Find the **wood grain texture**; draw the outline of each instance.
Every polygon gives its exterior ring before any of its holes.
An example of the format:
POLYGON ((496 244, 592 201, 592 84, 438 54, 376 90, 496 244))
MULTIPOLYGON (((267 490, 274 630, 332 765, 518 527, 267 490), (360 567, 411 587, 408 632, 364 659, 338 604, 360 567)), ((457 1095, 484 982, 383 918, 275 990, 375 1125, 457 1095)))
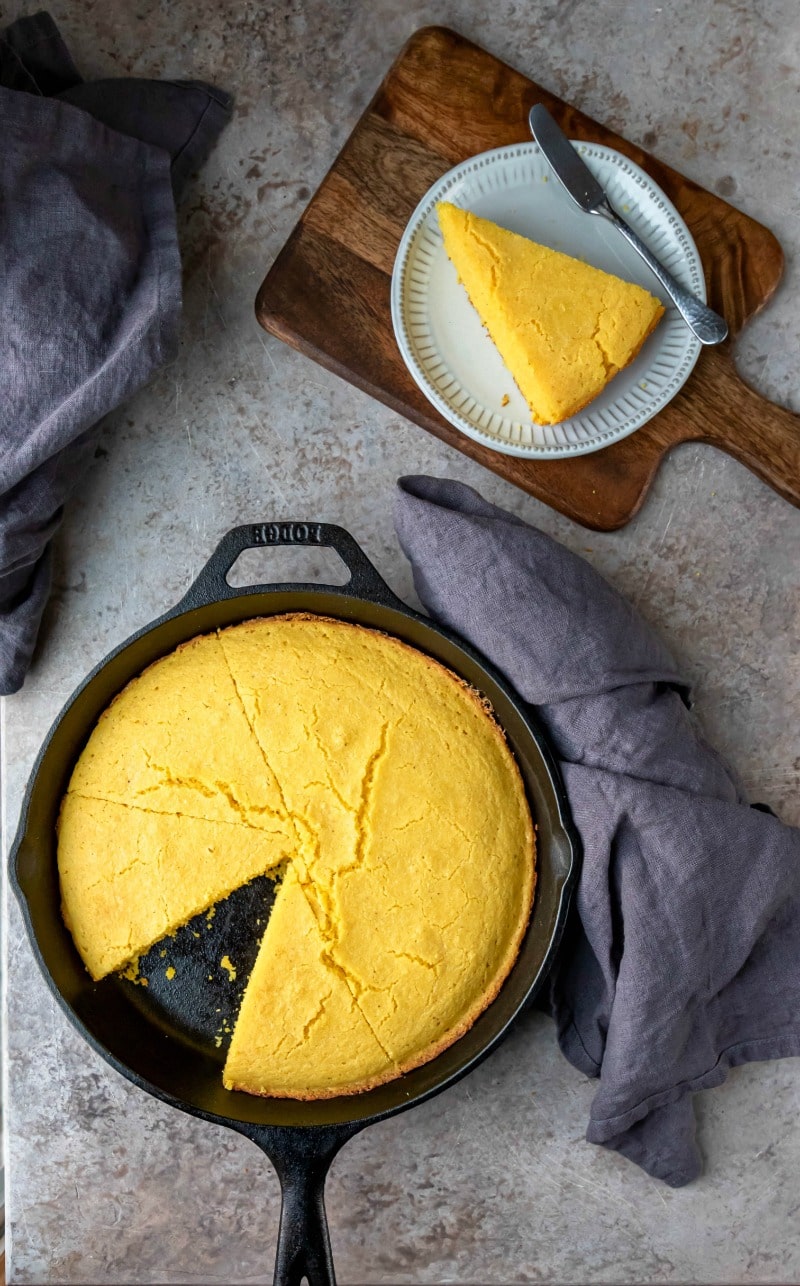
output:
POLYGON ((265 278, 255 303, 259 323, 272 333, 506 479, 591 529, 612 530, 624 525, 639 510, 662 457, 678 442, 707 441, 735 456, 791 502, 800 506, 800 417, 769 402, 745 384, 735 370, 729 344, 702 351, 692 375, 674 400, 640 431, 598 452, 572 459, 532 461, 504 455, 464 436, 440 415, 420 391, 405 366, 395 342, 390 315, 390 279, 397 247, 411 213, 432 184, 450 167, 481 151, 530 139, 526 118, 534 102, 543 102, 569 136, 615 148, 648 172, 677 208, 691 230, 703 262, 710 304, 727 318, 732 337, 771 298, 783 271, 782 247, 768 229, 452 31, 432 26, 416 33, 404 48, 265 278))

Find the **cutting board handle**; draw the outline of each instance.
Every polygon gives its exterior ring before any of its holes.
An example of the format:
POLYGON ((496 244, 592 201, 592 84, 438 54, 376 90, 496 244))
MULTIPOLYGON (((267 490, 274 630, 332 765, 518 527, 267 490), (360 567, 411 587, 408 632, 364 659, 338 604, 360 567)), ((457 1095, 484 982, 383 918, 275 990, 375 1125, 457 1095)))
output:
POLYGON ((731 345, 727 344, 703 354, 706 374, 704 381, 697 381, 692 391, 692 420, 699 432, 691 435, 709 442, 736 458, 785 498, 800 507, 800 415, 769 401, 745 382, 735 367, 731 345))

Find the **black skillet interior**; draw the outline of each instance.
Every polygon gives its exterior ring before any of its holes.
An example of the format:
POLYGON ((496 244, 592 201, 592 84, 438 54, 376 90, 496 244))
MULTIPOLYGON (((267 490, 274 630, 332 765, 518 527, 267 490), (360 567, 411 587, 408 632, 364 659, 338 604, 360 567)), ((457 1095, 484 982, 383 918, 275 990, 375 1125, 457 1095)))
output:
MULTIPOLYGON (((94 670, 55 722, 33 769, 11 858, 11 873, 40 965, 62 1007, 87 1040, 128 1079, 172 1105, 242 1131, 269 1151, 286 1191, 316 1152, 327 1154, 318 1193, 305 1192, 305 1200, 321 1204, 325 1168, 341 1143, 363 1126, 427 1098, 465 1074, 493 1048, 540 985, 563 925, 575 866, 576 844, 562 787, 551 754, 529 710, 477 652, 398 601, 346 531, 323 523, 280 523, 239 527, 228 533, 184 599, 171 612, 123 644, 94 670), (253 617, 294 611, 332 616, 391 633, 438 659, 489 698, 520 766, 537 826, 538 879, 533 916, 518 959, 499 996, 464 1037, 433 1061, 398 1080, 361 1095, 305 1103, 256 1097, 224 1090, 220 1077, 230 1031, 274 889, 266 878, 258 880, 148 953, 139 964, 148 987, 114 976, 95 984, 88 976, 61 918, 55 849, 55 826, 60 802, 74 764, 102 710, 134 675, 187 639, 253 617), (343 587, 284 584, 232 590, 225 577, 242 551, 255 545, 326 545, 340 555, 352 574, 343 587)), ((311 1280, 328 1280, 323 1256, 320 1265, 305 1264, 311 1280)), ((282 1280, 301 1280, 291 1268, 286 1261, 282 1280)), ((314 1240, 314 1230, 304 1227, 296 1235, 314 1240)))

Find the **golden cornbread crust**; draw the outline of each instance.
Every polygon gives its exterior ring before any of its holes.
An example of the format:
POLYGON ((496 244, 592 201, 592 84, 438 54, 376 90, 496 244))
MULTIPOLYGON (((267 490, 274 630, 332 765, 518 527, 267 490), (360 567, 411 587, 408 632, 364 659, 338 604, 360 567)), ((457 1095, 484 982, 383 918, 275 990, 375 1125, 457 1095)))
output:
POLYGON ((132 680, 102 715, 74 770, 59 818, 58 858, 64 918, 93 977, 124 968, 155 943, 259 873, 286 869, 237 1017, 223 1076, 226 1086, 265 1096, 313 1099, 362 1092, 427 1062, 463 1035, 497 994, 517 957, 529 918, 535 884, 534 831, 519 770, 485 699, 443 665, 392 636, 331 618, 295 613, 253 620, 191 640, 132 680))
POLYGON ((631 364, 665 312, 659 300, 639 286, 521 236, 445 201, 436 205, 444 246, 472 303, 528 405, 534 422, 543 425, 559 423, 583 410, 622 368, 631 364))

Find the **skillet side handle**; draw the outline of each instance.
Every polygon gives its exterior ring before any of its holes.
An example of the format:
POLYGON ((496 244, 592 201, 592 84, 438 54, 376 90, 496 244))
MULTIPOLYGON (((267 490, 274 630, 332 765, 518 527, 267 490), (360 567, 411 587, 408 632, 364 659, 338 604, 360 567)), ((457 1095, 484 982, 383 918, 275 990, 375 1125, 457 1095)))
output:
POLYGON ((222 539, 214 552, 174 611, 178 613, 223 599, 280 588, 298 590, 311 588, 324 589, 337 594, 364 597, 384 606, 403 607, 354 538, 342 527, 326 523, 293 521, 248 524, 230 530, 222 539), (340 557, 350 573, 350 578, 344 586, 311 585, 303 583, 265 583, 244 588, 230 586, 227 576, 239 556, 247 549, 289 545, 301 547, 329 547, 340 557))
POLYGON ((336 1286, 324 1198, 325 1181, 332 1161, 344 1143, 358 1131, 359 1126, 348 1125, 337 1127, 273 1127, 249 1126, 242 1131, 265 1151, 276 1171, 281 1185, 282 1202, 273 1286, 300 1286, 305 1281, 310 1286, 336 1286))

